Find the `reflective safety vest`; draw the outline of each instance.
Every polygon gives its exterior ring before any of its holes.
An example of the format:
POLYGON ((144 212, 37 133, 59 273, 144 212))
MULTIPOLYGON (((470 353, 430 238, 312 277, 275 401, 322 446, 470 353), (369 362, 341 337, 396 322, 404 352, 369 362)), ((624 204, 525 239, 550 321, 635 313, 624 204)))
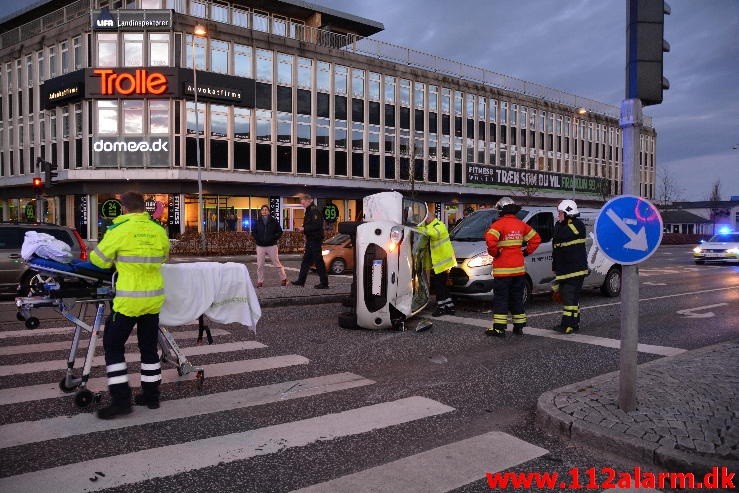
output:
POLYGON ((118 216, 107 230, 103 238, 90 254, 90 261, 95 265, 102 268, 109 268, 115 265, 117 272, 115 287, 116 291, 113 306, 114 311, 133 317, 141 315, 158 313, 164 302, 164 281, 160 271, 162 263, 167 260, 169 252, 169 240, 163 227, 152 220, 147 212, 138 212, 118 216))
POLYGON ((588 268, 586 246, 586 236, 585 225, 580 219, 567 217, 564 221, 555 223, 552 243, 553 251, 552 269, 555 273, 557 281, 575 277, 585 276, 589 273, 588 268))
POLYGON ((522 247, 525 241, 527 255, 532 253, 537 249, 541 242, 540 236, 531 226, 517 218, 514 214, 506 214, 492 224, 485 235, 488 252, 494 259, 492 273, 494 277, 520 276, 525 274, 525 262, 522 247))
POLYGON ((457 263, 454 251, 450 240, 448 231, 446 227, 442 222, 435 218, 432 222, 423 224, 417 228, 428 236, 431 255, 431 267, 436 275, 456 266, 457 263))

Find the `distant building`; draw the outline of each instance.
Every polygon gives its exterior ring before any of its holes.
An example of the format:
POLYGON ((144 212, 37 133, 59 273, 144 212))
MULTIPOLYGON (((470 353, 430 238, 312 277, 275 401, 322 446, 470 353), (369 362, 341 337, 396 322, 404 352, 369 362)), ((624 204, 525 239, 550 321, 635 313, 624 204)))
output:
POLYGON ((659 206, 664 226, 664 232, 706 235, 712 235, 727 228, 731 231, 739 231, 739 200, 733 199, 728 201, 707 201, 685 202, 675 202, 659 206))
MULTIPOLYGON (((261 206, 267 204, 286 230, 301 226, 303 210, 295 196, 305 189, 316 195, 321 206, 332 202, 338 209, 338 221, 357 218, 365 195, 394 188, 435 204, 444 221, 455 222, 467 212, 509 194, 532 204, 552 204, 573 194, 583 204, 595 205, 620 192, 623 160, 619 108, 370 38, 385 28, 381 23, 299 0, 237 0, 226 3, 202 0, 41 0, 0 23, 0 204, 3 220, 36 220, 32 178, 38 171, 38 158, 59 167, 52 188, 46 183, 43 220, 76 226, 87 239, 97 239, 120 210, 116 195, 131 188, 145 194, 148 208, 175 236, 189 229, 229 230, 235 215, 237 230, 249 229, 261 206), (198 180, 201 184, 205 210, 198 211, 198 180), (192 36, 198 23, 208 30, 204 37, 192 36)), ((648 117, 640 138, 640 195, 654 197, 656 133, 648 117)))

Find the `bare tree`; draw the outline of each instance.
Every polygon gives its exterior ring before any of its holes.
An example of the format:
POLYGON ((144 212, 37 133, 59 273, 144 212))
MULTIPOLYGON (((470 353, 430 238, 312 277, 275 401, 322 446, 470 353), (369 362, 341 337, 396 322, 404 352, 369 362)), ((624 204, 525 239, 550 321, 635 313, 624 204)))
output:
POLYGON ((730 211, 728 209, 721 207, 721 183, 719 178, 712 186, 708 199, 710 210, 710 218, 713 224, 713 234, 716 234, 716 224, 720 222, 720 218, 730 215, 730 211))
POLYGON ((679 201, 683 200, 685 189, 677 184, 674 178, 666 168, 660 168, 657 173, 657 195, 656 197, 658 204, 665 205, 671 202, 679 201))

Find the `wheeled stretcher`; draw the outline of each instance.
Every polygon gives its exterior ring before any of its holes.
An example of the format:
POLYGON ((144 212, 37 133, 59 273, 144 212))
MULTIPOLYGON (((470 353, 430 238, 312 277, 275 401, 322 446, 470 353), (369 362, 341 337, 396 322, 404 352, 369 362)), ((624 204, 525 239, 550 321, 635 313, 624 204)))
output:
MULTIPOLYGON (((60 390, 66 392, 76 391, 75 404, 79 407, 85 407, 98 400, 100 396, 87 389, 87 384, 91 370, 96 344, 104 318, 106 306, 110 304, 114 295, 115 271, 103 270, 88 262, 77 261, 67 264, 41 258, 32 258, 26 264, 39 274, 37 281, 31 288, 29 296, 16 298, 17 316, 18 320, 25 321, 26 328, 33 329, 40 325, 39 318, 32 316, 32 310, 49 306, 75 325, 74 334, 67 360, 66 376, 59 383, 60 390), (80 377, 76 375, 74 365, 83 331, 89 333, 90 338, 80 377), (85 321, 88 309, 94 306, 95 310, 91 324, 85 321)), ((202 388, 204 377, 204 369, 191 364, 182 352, 169 331, 160 326, 158 337, 162 363, 173 363, 180 376, 196 372, 195 384, 198 389, 202 388)), ((199 340, 202 339, 203 332, 207 332, 208 342, 212 343, 211 331, 205 326, 201 315, 200 320, 199 340)))

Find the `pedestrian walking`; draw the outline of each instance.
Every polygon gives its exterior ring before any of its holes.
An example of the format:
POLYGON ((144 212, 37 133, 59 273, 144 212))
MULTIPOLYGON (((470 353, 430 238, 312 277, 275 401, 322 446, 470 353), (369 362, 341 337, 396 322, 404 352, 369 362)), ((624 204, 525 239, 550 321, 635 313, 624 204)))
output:
POLYGON ((431 262, 431 284, 436 294, 436 307, 431 316, 437 317, 447 314, 455 315, 455 307, 447 286, 449 272, 457 263, 447 227, 435 215, 430 208, 424 222, 418 229, 429 237, 429 243, 431 262))
POLYGON ((111 396, 111 405, 98 410, 97 416, 101 419, 110 419, 131 413, 131 390, 128 382, 127 367, 125 360, 125 345, 133 328, 137 327, 138 346, 140 351, 141 385, 142 392, 134 397, 135 404, 154 409, 159 407, 161 372, 160 360, 157 349, 159 326, 159 313, 164 301, 164 282, 161 272, 161 264, 166 261, 169 253, 169 240, 162 226, 155 222, 145 210, 145 203, 142 195, 135 192, 127 192, 121 197, 122 215, 116 217, 102 239, 90 254, 90 261, 98 267, 107 268, 115 266, 117 273, 112 311, 106 321, 103 336, 108 388, 111 396))
POLYGON ((287 286, 287 278, 285 270, 279 259, 278 242, 283 233, 283 231, 279 223, 271 214, 267 205, 263 205, 260 210, 260 218, 256 221, 252 233, 256 245, 257 265, 257 288, 263 287, 264 279, 264 273, 265 257, 268 256, 273 265, 280 270, 281 286, 287 286))
POLYGON ((585 225, 579 218, 579 211, 574 200, 562 200, 558 206, 558 221, 555 225, 552 242, 553 250, 552 270, 555 274, 554 290, 553 299, 563 304, 562 318, 558 330, 566 334, 579 331, 580 316, 579 301, 584 279, 589 273, 587 258, 585 225))
POLYGON ((313 202, 313 197, 306 193, 300 194, 300 202, 305 208, 304 221, 302 230, 305 236, 305 249, 298 277, 292 284, 298 286, 304 286, 310 267, 315 264, 316 269, 319 276, 320 282, 314 286, 317 289, 326 289, 329 287, 327 274, 321 251, 323 239, 323 216, 321 212, 313 202))
POLYGON ((540 235, 529 225, 517 218, 516 214, 520 211, 521 207, 508 197, 503 197, 495 205, 500 214, 498 219, 492 223, 485 235, 488 253, 493 257, 494 294, 493 327, 486 329, 486 335, 504 338, 507 325, 508 313, 512 314, 514 335, 522 335, 526 320, 523 297, 525 289, 525 257, 533 253, 541 243, 540 235))

